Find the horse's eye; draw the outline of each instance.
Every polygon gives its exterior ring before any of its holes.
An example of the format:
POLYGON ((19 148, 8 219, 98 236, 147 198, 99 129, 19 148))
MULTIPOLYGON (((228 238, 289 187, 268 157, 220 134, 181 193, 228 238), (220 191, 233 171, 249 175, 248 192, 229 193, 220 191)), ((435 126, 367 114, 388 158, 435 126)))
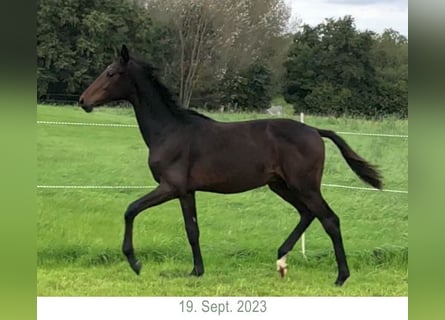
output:
POLYGON ((111 77, 115 74, 111 71, 107 71, 107 75, 106 73, 107 77, 111 77))

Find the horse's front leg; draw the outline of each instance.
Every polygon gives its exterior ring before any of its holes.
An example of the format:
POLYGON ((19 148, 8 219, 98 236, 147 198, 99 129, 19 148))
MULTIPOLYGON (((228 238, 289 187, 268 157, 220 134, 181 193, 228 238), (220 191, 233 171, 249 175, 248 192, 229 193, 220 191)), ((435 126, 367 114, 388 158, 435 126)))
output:
POLYGON ((189 193, 185 195, 180 197, 180 201, 184 219, 188 239, 192 249, 194 267, 190 275, 201 276, 204 272, 204 268, 201 254, 200 250, 199 239, 199 229, 198 225, 194 193, 189 193))
POLYGON ((160 204, 177 197, 175 189, 166 184, 161 184, 156 189, 140 198, 129 205, 125 213, 125 232, 122 250, 134 272, 139 275, 141 267, 141 263, 135 258, 133 244, 133 223, 136 216, 141 212, 146 209, 160 204))

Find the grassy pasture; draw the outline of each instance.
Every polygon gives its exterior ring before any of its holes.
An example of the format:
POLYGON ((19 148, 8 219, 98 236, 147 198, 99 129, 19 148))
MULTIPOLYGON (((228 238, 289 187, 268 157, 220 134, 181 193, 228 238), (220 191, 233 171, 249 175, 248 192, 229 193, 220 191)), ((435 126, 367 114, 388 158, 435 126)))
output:
MULTIPOLYGON (((341 219, 343 236, 352 276, 342 288, 335 287, 336 267, 331 242, 316 220, 306 232, 307 261, 301 256, 299 241, 289 257, 289 274, 281 280, 275 272, 276 251, 299 220, 293 208, 265 187, 235 195, 197 193, 197 204, 201 235, 201 248, 207 273, 201 278, 187 277, 192 268, 191 252, 186 236, 178 201, 172 201, 144 212, 135 220, 134 241, 136 253, 143 265, 140 277, 133 274, 120 251, 123 232, 123 213, 129 203, 148 191, 143 189, 37 189, 37 275, 38 295, 43 296, 323 296, 402 296, 408 294, 408 195, 392 193, 342 189, 325 187, 322 194, 341 219)), ((128 128, 52 125, 38 124, 37 129, 37 180, 39 185, 155 185, 147 166, 147 152, 137 128, 128 128)), ((386 189, 408 190, 408 139, 356 136, 343 136, 353 149, 371 162, 379 165, 383 174, 386 189)), ((37 106, 37 120, 106 123, 137 124, 131 110, 101 108, 88 115, 79 108, 37 106)), ((408 134, 408 121, 392 119, 369 121, 359 119, 329 118, 305 116, 306 123, 326 129, 378 133, 408 134)), ((365 187, 349 168, 332 142, 326 140, 326 159, 324 183, 365 187)), ((213 118, 223 121, 234 121, 269 117, 262 114, 227 114, 211 113, 213 118)))

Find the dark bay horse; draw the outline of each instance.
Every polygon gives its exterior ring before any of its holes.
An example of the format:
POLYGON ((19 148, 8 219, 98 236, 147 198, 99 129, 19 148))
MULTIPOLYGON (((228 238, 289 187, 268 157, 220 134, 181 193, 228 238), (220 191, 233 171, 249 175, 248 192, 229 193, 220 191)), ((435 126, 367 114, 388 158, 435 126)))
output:
POLYGON ((189 242, 192 250, 194 267, 191 275, 202 276, 204 269, 199 242, 199 231, 195 201, 195 191, 205 191, 219 193, 237 193, 267 185, 274 192, 297 209, 302 218, 278 250, 277 271, 283 276, 287 273, 286 257, 302 234, 315 218, 319 220, 332 241, 339 273, 335 285, 342 285, 350 274, 341 235, 339 219, 323 198, 320 190, 324 163, 325 151, 322 137, 330 139, 340 150, 344 158, 353 171, 365 182, 376 188, 382 189, 381 175, 375 168, 353 151, 343 139, 331 131, 318 129, 292 120, 284 119, 259 120, 227 123, 218 122, 194 111, 181 108, 168 90, 155 75, 153 67, 148 63, 130 56, 127 48, 123 46, 117 60, 106 68, 103 72, 81 95, 79 103, 86 112, 91 112, 94 107, 116 100, 128 100, 133 106, 142 137, 150 150, 148 164, 154 178, 159 184, 155 189, 129 205, 125 213, 125 231, 122 249, 132 269, 139 275, 141 266, 134 253, 133 242, 133 223, 136 216, 144 210, 173 199, 179 199, 189 242))

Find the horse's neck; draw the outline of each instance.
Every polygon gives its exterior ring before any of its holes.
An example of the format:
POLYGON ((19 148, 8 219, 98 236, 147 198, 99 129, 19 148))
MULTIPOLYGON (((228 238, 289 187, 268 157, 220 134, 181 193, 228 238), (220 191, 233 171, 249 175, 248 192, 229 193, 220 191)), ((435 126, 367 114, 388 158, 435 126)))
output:
POLYGON ((167 131, 173 126, 178 125, 178 121, 158 94, 154 91, 150 92, 145 92, 141 94, 132 102, 134 107, 135 113, 140 131, 145 142, 148 147, 153 146, 158 141, 165 138, 168 133, 167 131))

